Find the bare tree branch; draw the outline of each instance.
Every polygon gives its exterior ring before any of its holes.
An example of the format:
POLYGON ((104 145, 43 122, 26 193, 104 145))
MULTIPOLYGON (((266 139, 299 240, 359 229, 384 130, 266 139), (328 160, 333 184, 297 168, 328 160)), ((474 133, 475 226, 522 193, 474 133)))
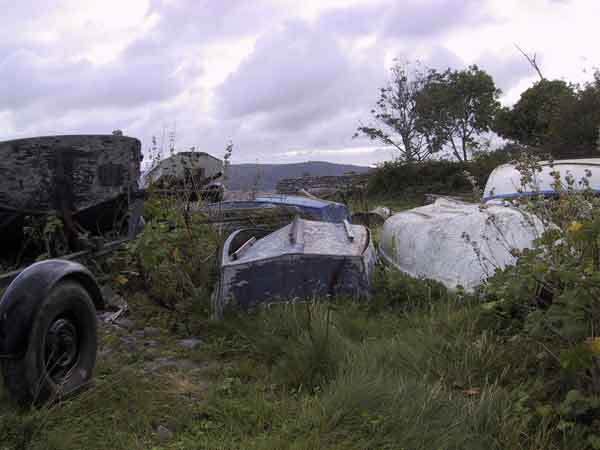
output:
POLYGON ((515 43, 514 45, 518 50, 527 60, 531 66, 535 69, 539 76, 542 81, 545 80, 545 79, 537 63, 536 58, 536 53, 534 53, 532 57, 526 53, 515 43))

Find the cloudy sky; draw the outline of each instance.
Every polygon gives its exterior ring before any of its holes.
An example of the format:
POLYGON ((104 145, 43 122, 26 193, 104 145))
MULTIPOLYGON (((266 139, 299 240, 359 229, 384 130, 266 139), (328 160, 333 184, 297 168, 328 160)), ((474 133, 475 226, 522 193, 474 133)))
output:
POLYGON ((359 121, 368 122, 370 109, 394 59, 418 59, 435 68, 458 68, 475 63, 491 73, 504 93, 502 102, 510 105, 537 77, 514 47, 515 42, 528 52, 536 52, 545 77, 585 81, 594 67, 600 67, 600 54, 595 36, 600 25, 600 0, 101 0, 0 0, 0 140, 48 134, 109 133, 116 128, 140 139, 144 149, 149 149, 153 135, 166 146, 169 134, 174 134, 178 150, 193 147, 220 156, 230 139, 235 145, 233 162, 291 162, 313 160, 370 164, 390 158, 394 153, 352 136, 359 121))

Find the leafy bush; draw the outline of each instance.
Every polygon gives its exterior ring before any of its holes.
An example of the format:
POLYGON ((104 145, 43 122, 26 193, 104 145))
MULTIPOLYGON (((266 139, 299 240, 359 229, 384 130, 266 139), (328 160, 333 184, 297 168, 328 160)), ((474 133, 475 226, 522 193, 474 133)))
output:
POLYGON ((478 186, 484 186, 491 171, 499 165, 506 163, 516 158, 522 150, 518 147, 513 145, 508 145, 494 152, 484 151, 477 153, 471 161, 460 162, 441 160, 416 163, 407 163, 400 161, 388 161, 379 166, 370 178, 368 187, 370 195, 377 196, 388 196, 392 194, 396 196, 432 193, 442 194, 469 193, 473 187, 463 173, 469 172, 475 179, 478 186))
MULTIPOLYGON (((543 376, 543 382, 532 388, 527 404, 531 414, 554 418, 564 436, 577 432, 593 448, 600 448, 600 435, 593 417, 600 409, 600 338, 597 331, 600 326, 600 199, 587 187, 590 174, 581 181, 567 177, 563 183, 558 173, 554 173, 557 195, 554 199, 532 198, 519 201, 520 207, 532 212, 546 224, 546 232, 538 239, 534 248, 520 252, 517 264, 500 271, 489 281, 486 292, 491 303, 489 312, 482 318, 482 325, 492 327, 499 333, 524 343, 536 355, 534 370, 543 376)), ((533 159, 520 163, 526 181, 541 169, 533 159)))
POLYGON ((161 304, 171 309, 188 300, 203 304, 208 315, 209 309, 209 299, 213 284, 216 278, 216 254, 220 240, 219 235, 205 223, 202 215, 188 213, 171 199, 150 199, 146 204, 148 221, 143 231, 129 247, 130 253, 136 264, 148 295, 161 304))

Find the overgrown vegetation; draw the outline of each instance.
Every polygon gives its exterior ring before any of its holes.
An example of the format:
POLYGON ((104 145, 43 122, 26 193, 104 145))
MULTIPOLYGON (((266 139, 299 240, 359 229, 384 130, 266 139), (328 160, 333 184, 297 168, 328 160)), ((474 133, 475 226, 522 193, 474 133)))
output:
POLYGON ((382 198, 386 200, 392 198, 397 201, 399 197, 416 198, 418 202, 422 203, 423 196, 427 193, 453 195, 465 195, 471 199, 473 185, 465 175, 467 171, 473 178, 478 187, 484 187, 490 173, 499 165, 516 159, 524 152, 520 146, 507 145, 495 151, 484 151, 477 153, 472 160, 465 162, 460 162, 444 160, 433 160, 420 163, 407 163, 400 160, 386 162, 380 165, 370 178, 368 189, 370 197, 382 198))
POLYGON ((379 90, 379 96, 371 112, 372 122, 359 125, 354 137, 361 135, 395 150, 397 159, 404 162, 420 162, 441 156, 450 156, 456 161, 467 162, 476 156, 479 151, 486 148, 491 131, 528 151, 539 151, 550 154, 555 158, 589 157, 596 154, 600 116, 600 71, 596 70, 590 80, 581 84, 556 79, 550 80, 543 77, 536 61, 524 54, 540 75, 540 79, 522 93, 515 105, 502 107, 498 101, 500 94, 491 75, 476 66, 457 70, 449 68, 445 72, 425 67, 418 62, 397 62, 390 70, 390 81, 379 90))
POLYGON ((184 219, 185 214, 161 201, 148 202, 148 227, 128 251, 114 257, 115 287, 128 297, 138 328, 150 325, 162 328, 158 356, 184 358, 194 363, 189 367, 148 369, 158 355, 128 353, 111 330, 104 331, 96 386, 80 396, 49 408, 18 412, 3 399, 0 420, 1 448, 68 449, 82 448, 225 449, 500 449, 597 448, 595 415, 599 409, 597 351, 599 256, 598 200, 586 193, 573 194, 568 187, 555 203, 530 198, 525 206, 558 225, 540 241, 540 248, 523 254, 517 266, 498 273, 483 292, 473 295, 448 291, 437 282, 414 279, 383 268, 377 270, 374 297, 367 305, 340 301, 333 303, 286 304, 245 314, 231 309, 222 322, 212 322, 206 296, 214 279, 208 261, 199 270, 197 265, 217 248, 218 236, 198 219, 184 219), (201 336, 205 343, 196 350, 178 350, 174 340, 190 335, 201 336), (170 430, 166 437, 159 432, 161 426, 170 430))

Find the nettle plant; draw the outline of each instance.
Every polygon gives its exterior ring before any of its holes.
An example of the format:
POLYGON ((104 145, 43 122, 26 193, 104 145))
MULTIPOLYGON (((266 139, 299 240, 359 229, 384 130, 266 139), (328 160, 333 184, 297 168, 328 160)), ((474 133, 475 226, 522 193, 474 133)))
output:
MULTIPOLYGON (((147 196, 144 207, 145 227, 136 240, 129 245, 130 254, 138 269, 140 277, 149 296, 163 306, 175 312, 182 312, 181 316, 187 316, 190 308, 201 309, 207 316, 210 312, 210 295, 216 276, 216 261, 218 249, 223 239, 211 225, 202 211, 206 201, 203 180, 184 175, 193 172, 193 168, 183 159, 179 173, 173 171, 173 175, 150 185, 146 190, 147 196)), ((226 147, 223 171, 227 172, 233 147, 232 143, 226 147)), ((155 166, 160 162, 160 157, 154 159, 155 166)))
MULTIPOLYGON (((551 403, 539 410, 546 416, 556 417, 561 431, 565 433, 576 432, 585 434, 591 447, 600 449, 600 433, 597 437, 590 426, 596 413, 600 413, 600 196, 589 186, 593 174, 588 169, 580 180, 568 173, 562 175, 556 170, 551 170, 553 195, 532 194, 514 201, 519 207, 544 222, 544 231, 536 241, 533 248, 514 253, 517 258, 516 264, 499 271, 487 282, 486 291, 489 300, 494 300, 492 311, 498 332, 531 341, 540 351, 537 358, 539 374, 545 373, 545 387, 540 398, 551 403)), ((522 176, 522 189, 524 194, 530 192, 542 170, 539 159, 529 156, 518 161, 516 165, 522 176)))
MULTIPOLYGON (((525 195, 515 201, 519 208, 542 221, 545 230, 535 242, 534 248, 513 252, 518 258, 517 264, 498 272, 488 285, 488 291, 503 300, 516 299, 523 309, 521 316, 524 320, 524 328, 529 334, 559 340, 572 344, 589 338, 594 339, 600 330, 597 324, 600 319, 600 228, 600 199, 590 187, 591 171, 587 170, 584 178, 577 180, 568 172, 562 179, 558 171, 552 170, 554 194, 550 196, 541 194, 525 195)), ((529 157, 520 161, 515 165, 522 175, 522 191, 530 191, 542 169, 537 158, 529 157)))

